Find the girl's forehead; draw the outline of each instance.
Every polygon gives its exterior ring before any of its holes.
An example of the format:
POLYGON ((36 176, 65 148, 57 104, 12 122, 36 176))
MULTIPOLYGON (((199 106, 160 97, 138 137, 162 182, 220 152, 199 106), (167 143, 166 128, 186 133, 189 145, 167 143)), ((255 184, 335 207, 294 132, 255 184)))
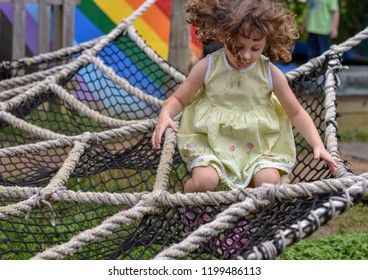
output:
POLYGON ((258 26, 245 26, 243 25, 241 29, 240 27, 239 34, 240 36, 254 39, 255 40, 260 40, 266 37, 265 30, 258 26))
POLYGON ((255 36, 257 37, 237 35, 235 38, 236 41, 240 43, 253 44, 265 43, 266 42, 266 38, 265 37, 261 37, 255 36))

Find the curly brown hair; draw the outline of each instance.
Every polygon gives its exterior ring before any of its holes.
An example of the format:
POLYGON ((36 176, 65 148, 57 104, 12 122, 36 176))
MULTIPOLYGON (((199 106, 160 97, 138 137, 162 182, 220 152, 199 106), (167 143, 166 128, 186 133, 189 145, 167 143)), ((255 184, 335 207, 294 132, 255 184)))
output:
POLYGON ((285 8, 284 4, 276 0, 189 0, 186 5, 186 11, 188 14, 187 22, 194 26, 197 40, 207 43, 214 41, 219 41, 225 44, 231 53, 240 61, 242 60, 240 51, 236 46, 236 36, 240 35, 247 38, 258 39, 266 38, 265 54, 272 62, 279 61, 283 61, 287 62, 291 60, 291 54, 294 42, 299 36, 294 19, 295 17, 290 11, 285 8))

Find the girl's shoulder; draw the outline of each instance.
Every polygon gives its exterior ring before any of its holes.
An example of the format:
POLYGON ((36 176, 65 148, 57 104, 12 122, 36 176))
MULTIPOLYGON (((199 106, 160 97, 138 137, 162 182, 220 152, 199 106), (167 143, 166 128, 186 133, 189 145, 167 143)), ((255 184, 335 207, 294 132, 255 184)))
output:
POLYGON ((210 60, 215 60, 219 58, 223 58, 222 57, 224 53, 224 48, 219 48, 221 49, 216 50, 211 53, 207 54, 206 58, 207 57, 210 60))

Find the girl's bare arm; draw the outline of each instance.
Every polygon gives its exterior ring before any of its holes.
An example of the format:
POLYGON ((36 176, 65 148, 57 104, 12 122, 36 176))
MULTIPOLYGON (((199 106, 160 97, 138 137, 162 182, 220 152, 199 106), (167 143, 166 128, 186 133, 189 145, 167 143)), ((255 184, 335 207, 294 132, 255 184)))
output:
POLYGON ((178 131, 178 127, 173 120, 174 117, 181 112, 198 90, 202 87, 207 70, 208 66, 208 58, 206 57, 198 62, 192 69, 189 74, 187 78, 177 89, 165 102, 162 108, 154 131, 152 136, 151 141, 153 148, 160 149, 162 136, 166 129, 170 127, 176 132, 178 131))
POLYGON ((271 64, 271 74, 272 76, 274 89, 273 90, 283 107, 290 120, 295 127, 312 147, 314 151, 314 158, 317 160, 321 158, 328 164, 330 171, 334 176, 336 175, 337 165, 331 156, 325 148, 320 136, 317 130, 313 121, 309 115, 300 104, 299 102, 290 88, 284 75, 277 67, 271 64))

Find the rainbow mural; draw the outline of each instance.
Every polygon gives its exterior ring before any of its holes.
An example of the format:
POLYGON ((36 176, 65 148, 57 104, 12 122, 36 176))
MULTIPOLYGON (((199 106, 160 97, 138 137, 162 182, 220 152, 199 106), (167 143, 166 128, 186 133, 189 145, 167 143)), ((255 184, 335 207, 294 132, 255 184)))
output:
MULTIPOLYGON (((149 115, 156 114, 158 109, 149 106, 126 92, 123 88, 110 86, 106 87, 112 82, 93 65, 88 65, 88 69, 82 70, 75 75, 74 79, 77 83, 77 88, 73 90, 73 95, 83 101, 96 103, 110 111, 110 115, 117 115, 125 119, 130 119, 129 114, 134 114, 134 118, 141 117, 136 114, 149 115), (127 104, 138 104, 133 113, 127 104), (95 74, 93 76, 85 75, 86 72, 95 74)), ((101 36, 110 32, 124 19, 131 15, 146 0, 82 0, 75 10, 75 26, 74 43, 79 44, 101 36)), ((151 65, 149 71, 145 65, 137 61, 137 56, 130 55, 132 48, 128 52, 117 44, 112 43, 108 46, 116 59, 112 62, 109 55, 100 57, 119 75, 127 79, 131 85, 139 88, 143 91, 160 99, 166 99, 167 89, 164 83, 167 83, 166 74, 156 65, 151 65), (126 65, 129 65, 129 73, 125 73, 126 65)), ((171 10, 171 4, 173 0, 157 0, 143 15, 135 20, 133 24, 137 31, 151 48, 164 59, 168 59, 171 10)), ((38 46, 37 38, 38 32, 38 4, 26 4, 27 34, 32 34, 26 38, 27 49, 33 54, 37 54, 38 46)), ((1 9, 11 24, 12 21, 12 3, 0 4, 1 9)), ((192 40, 191 49, 197 57, 201 57, 203 48, 192 40)), ((132 46, 135 52, 141 52, 140 59, 146 55, 136 46, 132 46)), ((190 35, 194 38, 193 29, 190 35)))
MULTIPOLYGON (((81 0, 80 4, 76 7, 75 16, 75 29, 74 42, 77 44, 93 39, 108 33, 125 18, 131 15, 146 0, 81 0)), ((152 48, 164 59, 168 59, 171 10, 171 4, 173 0, 158 0, 140 17, 133 24, 137 31, 152 48)), ((38 34, 38 4, 34 3, 26 4, 26 42, 28 50, 34 55, 38 53, 38 44, 37 40, 38 34)), ((0 8, 10 23, 12 23, 13 19, 12 11, 13 7, 11 3, 1 3, 0 8)), ((191 45, 191 49, 197 57, 201 57, 202 53, 202 48, 200 44, 195 42, 193 29, 191 35, 193 39, 191 45)))
MULTIPOLYGON (((79 43, 88 40, 97 35, 105 34, 111 30, 125 18, 134 12, 146 0, 113 0, 109 1, 103 0, 82 0, 76 12, 76 26, 83 26, 85 30, 89 30, 93 37, 89 34, 85 34, 81 28, 76 28, 75 40, 79 43)), ((168 59, 170 26, 171 8, 172 0, 157 0, 141 17, 136 20, 133 24, 137 31, 156 52, 165 59, 168 59)), ((191 48, 198 58, 202 55, 201 45, 195 43, 195 40, 192 40, 191 48)), ((193 30, 192 37, 194 38, 193 30)))

